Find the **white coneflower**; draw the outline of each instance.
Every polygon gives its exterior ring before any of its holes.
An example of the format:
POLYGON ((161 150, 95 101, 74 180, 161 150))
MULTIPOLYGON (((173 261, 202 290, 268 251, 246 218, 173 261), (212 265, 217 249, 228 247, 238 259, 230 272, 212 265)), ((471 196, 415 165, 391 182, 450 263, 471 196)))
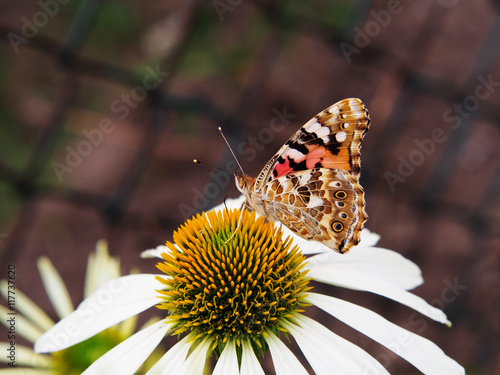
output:
MULTIPOLYGON (((65 350, 50 354, 37 354, 30 348, 18 344, 19 337, 23 337, 27 340, 34 343, 43 333, 49 331, 55 324, 49 316, 29 298, 16 288, 15 293, 15 305, 10 309, 0 305, 0 313, 2 317, 14 317, 16 324, 13 338, 8 342, 0 342, 0 351, 7 354, 13 345, 13 359, 5 355, 0 356, 0 361, 7 363, 7 369, 0 369, 0 374, 45 374, 58 375, 79 374, 110 349, 132 335, 135 331, 137 318, 133 317, 104 331, 88 340, 72 346, 65 350)), ((85 280, 84 297, 88 297, 100 287, 109 283, 120 276, 120 267, 118 259, 109 256, 106 241, 99 241, 96 248, 96 253, 89 256, 85 280)), ((74 310, 69 293, 62 279, 48 258, 42 256, 37 263, 45 289, 60 320, 71 314, 74 310)), ((7 300, 8 283, 2 279, 0 286, 3 295, 7 300)), ((56 337, 63 342, 73 332, 70 330, 56 337)), ((2 318, 4 325, 7 320, 2 318)))
POLYGON ((84 313, 92 306, 85 302, 73 313, 64 319, 35 343, 35 351, 42 352, 62 349, 86 339, 106 328, 155 305, 164 312, 164 319, 129 338, 96 361, 84 374, 132 374, 143 363, 165 335, 179 335, 181 339, 152 367, 148 374, 201 374, 208 370, 210 355, 217 359, 213 375, 264 374, 258 359, 262 353, 270 351, 277 375, 307 374, 305 368, 282 340, 282 336, 293 337, 316 374, 382 374, 388 372, 382 365, 362 349, 337 335, 305 314, 305 306, 315 305, 392 350, 404 338, 396 353, 427 374, 464 374, 463 368, 445 354, 435 344, 392 323, 370 310, 333 297, 312 292, 308 284, 310 280, 376 293, 402 303, 439 322, 449 324, 445 314, 406 290, 419 285, 422 281, 419 269, 411 262, 392 251, 373 247, 379 237, 365 230, 361 243, 348 254, 340 255, 328 252, 307 258, 301 253, 319 245, 305 242, 294 246, 291 238, 284 239, 281 229, 247 211, 223 209, 204 213, 189 220, 174 233, 173 242, 147 252, 163 259, 157 266, 163 273, 125 276, 118 280, 125 288, 113 292, 107 285, 89 297, 90 301, 104 291, 109 292, 110 303, 103 308, 84 313), (70 327, 78 327, 78 332, 62 345, 53 339, 70 327))

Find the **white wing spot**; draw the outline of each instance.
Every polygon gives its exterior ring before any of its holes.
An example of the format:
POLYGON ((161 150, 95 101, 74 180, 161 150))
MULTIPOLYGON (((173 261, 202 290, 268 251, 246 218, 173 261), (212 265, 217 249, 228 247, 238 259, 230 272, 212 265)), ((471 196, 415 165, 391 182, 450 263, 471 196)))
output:
POLYGON ((331 107, 329 110, 328 108, 328 112, 330 112, 332 114, 337 114, 339 112, 339 108, 338 106, 335 106, 331 107))
POLYGON ((281 183, 285 191, 289 191, 295 188, 292 183, 289 179, 285 179, 287 180, 281 181, 281 183))
POLYGON ((356 99, 352 98, 349 100, 349 104, 351 108, 351 110, 354 112, 358 112, 355 114, 362 113, 362 108, 359 104, 359 99, 356 99))
POLYGON ((330 133, 330 129, 328 127, 325 126, 321 127, 313 132, 319 137, 317 138, 322 138, 329 135, 330 133))
POLYGON ((341 114, 341 118, 345 119, 346 117, 347 119, 347 115, 345 114, 341 114))
POLYGON ((304 156, 305 155, 301 152, 293 148, 289 147, 287 151, 287 156, 289 156, 293 159, 298 160, 296 159, 301 160, 304 156))
POLYGON ((303 186, 304 185, 305 185, 310 181, 311 175, 305 174, 301 176, 299 180, 299 185, 303 186))
POLYGON ((324 205, 323 199, 317 197, 313 197, 309 202, 307 205, 308 208, 312 208, 322 206, 324 205))
POLYGON ((350 125, 350 124, 346 122, 342 124, 342 128, 345 129, 347 129, 350 125))
POLYGON ((345 131, 341 131, 341 132, 336 133, 335 137, 338 142, 344 142, 347 137, 347 133, 345 131))
POLYGON ((322 126, 319 122, 315 121, 317 122, 313 122, 310 126, 309 124, 307 131, 310 132, 314 132, 321 128, 322 126))

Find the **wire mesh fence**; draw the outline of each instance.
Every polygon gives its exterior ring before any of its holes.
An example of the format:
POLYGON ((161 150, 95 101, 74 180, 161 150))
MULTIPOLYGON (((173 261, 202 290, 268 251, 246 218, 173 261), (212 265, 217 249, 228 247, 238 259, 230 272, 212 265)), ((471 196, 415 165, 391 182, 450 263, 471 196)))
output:
MULTIPOLYGON (((338 292, 346 298, 388 313, 390 319, 431 339, 469 370, 485 374, 499 372, 498 349, 500 210, 500 63, 500 18, 495 1, 460 2, 456 0, 386 1, 285 2, 255 1, 126 2, 49 0, 36 2, 1 1, 2 77, 0 185, 1 265, 18 263, 20 286, 38 293, 42 288, 33 284, 34 258, 48 253, 74 289, 74 303, 80 300, 81 263, 100 237, 109 240, 111 251, 121 256, 125 268, 135 265, 147 271, 153 264, 137 258, 140 251, 170 240, 172 231, 188 217, 221 202, 226 194, 236 195, 229 174, 192 165, 193 157, 231 171, 237 167, 215 129, 222 126, 248 174, 254 175, 299 126, 325 107, 345 97, 360 97, 370 109, 373 124, 363 144, 361 182, 367 194, 368 228, 382 235, 381 245, 398 251, 421 266, 426 283, 415 292, 445 310, 455 327, 451 330, 427 323, 418 326, 407 318, 407 310, 352 292, 338 292)), ((394 372, 413 371, 385 351, 378 358, 394 372)), ((367 340, 325 318, 325 323, 357 341, 367 340)), ((365 343, 375 356, 381 350, 375 343, 365 343)))

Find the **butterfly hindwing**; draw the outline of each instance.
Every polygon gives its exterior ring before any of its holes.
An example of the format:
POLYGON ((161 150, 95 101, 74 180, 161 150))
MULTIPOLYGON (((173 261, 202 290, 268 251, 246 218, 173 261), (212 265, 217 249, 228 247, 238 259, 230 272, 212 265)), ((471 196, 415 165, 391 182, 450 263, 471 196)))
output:
POLYGON ((359 233, 366 218, 364 210, 364 192, 355 179, 345 171, 320 168, 285 175, 274 179, 263 187, 263 194, 269 197, 273 204, 268 206, 268 215, 277 219, 295 233, 308 240, 319 241, 338 252, 343 253, 359 242, 359 233))

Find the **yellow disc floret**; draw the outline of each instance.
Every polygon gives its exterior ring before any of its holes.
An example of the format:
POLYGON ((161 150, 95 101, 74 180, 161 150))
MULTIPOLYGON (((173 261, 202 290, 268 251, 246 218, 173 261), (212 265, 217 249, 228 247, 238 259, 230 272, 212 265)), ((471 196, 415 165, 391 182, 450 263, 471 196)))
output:
POLYGON ((167 242, 169 252, 163 254, 164 262, 157 264, 158 268, 169 276, 159 278, 167 285, 167 290, 161 291, 163 300, 157 307, 168 311, 168 321, 174 325, 177 334, 193 330, 197 337, 211 336, 215 346, 221 346, 229 339, 249 339, 258 346, 262 346, 265 330, 278 330, 282 321, 303 310, 308 281, 303 270, 305 259, 296 246, 292 248, 290 238, 283 239, 281 230, 261 217, 256 219, 254 212, 236 210, 223 210, 204 213, 189 220, 174 233, 173 243, 167 242))

